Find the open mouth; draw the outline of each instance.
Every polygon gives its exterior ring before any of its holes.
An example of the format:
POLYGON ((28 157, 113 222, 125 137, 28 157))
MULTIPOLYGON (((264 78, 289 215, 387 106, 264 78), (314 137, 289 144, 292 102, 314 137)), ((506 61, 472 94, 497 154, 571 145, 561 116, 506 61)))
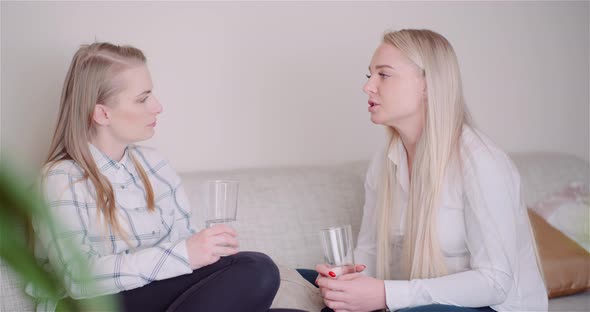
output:
POLYGON ((369 107, 371 107, 378 106, 379 104, 371 100, 368 101, 369 107))
POLYGON ((371 113, 376 113, 379 109, 380 104, 372 100, 369 100, 368 103, 369 104, 368 111, 371 113))

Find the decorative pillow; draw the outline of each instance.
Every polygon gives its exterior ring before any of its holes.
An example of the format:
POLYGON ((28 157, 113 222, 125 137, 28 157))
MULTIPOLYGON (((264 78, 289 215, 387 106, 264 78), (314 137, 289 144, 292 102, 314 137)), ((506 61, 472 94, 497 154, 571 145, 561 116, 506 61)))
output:
POLYGON ((549 298, 563 296, 572 294, 590 289, 590 254, 582 247, 545 221, 540 215, 529 209, 529 215, 537 244, 549 298))
POLYGON ((545 219, 546 221, 590 252, 590 186, 586 184, 575 182, 569 184, 561 190, 550 197, 535 204, 531 208, 545 219))

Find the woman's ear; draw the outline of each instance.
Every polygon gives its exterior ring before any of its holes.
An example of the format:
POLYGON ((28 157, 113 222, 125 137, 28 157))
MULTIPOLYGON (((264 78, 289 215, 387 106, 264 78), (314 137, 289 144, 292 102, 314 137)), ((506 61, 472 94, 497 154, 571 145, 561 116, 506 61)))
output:
POLYGON ((99 125, 103 126, 107 126, 111 123, 110 122, 108 107, 102 104, 96 104, 94 107, 92 118, 94 122, 95 122, 99 125))
POLYGON ((427 78, 423 75, 416 77, 416 83, 420 86, 418 87, 421 91, 419 92, 422 94, 420 94, 425 102, 427 102, 428 96, 428 92, 426 79, 427 78))

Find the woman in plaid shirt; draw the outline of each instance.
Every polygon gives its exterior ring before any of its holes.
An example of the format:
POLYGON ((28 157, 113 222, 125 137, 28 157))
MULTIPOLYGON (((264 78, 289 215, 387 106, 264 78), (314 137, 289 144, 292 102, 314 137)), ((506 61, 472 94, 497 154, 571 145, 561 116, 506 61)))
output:
POLYGON ((52 214, 60 225, 53 236, 45 223, 33 222, 37 234, 36 255, 40 260, 61 270, 67 284, 61 302, 44 301, 43 294, 29 287, 28 292, 39 300, 38 310, 59 310, 62 300, 81 300, 102 296, 112 296, 123 311, 267 311, 278 289, 280 280, 277 267, 267 255, 254 252, 238 252, 237 234, 233 228, 222 224, 197 232, 190 222, 191 210, 179 177, 167 161, 154 150, 132 144, 153 137, 157 117, 163 108, 152 92, 152 83, 144 54, 136 48, 105 43, 83 45, 73 57, 62 92, 59 115, 48 158, 43 171, 42 187, 52 214), (86 258, 91 270, 91 284, 81 278, 80 270, 74 263, 74 254, 65 246, 77 246, 86 258))

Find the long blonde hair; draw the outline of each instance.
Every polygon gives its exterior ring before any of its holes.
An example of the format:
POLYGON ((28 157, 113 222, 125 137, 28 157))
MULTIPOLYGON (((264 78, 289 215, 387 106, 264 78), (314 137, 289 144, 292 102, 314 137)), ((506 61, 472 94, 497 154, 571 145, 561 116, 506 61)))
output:
POLYGON ((388 158, 389 149, 396 145, 400 137, 394 128, 388 127, 388 145, 383 156, 384 164, 378 189, 377 205, 379 220, 377 226, 377 277, 384 279, 392 279, 392 273, 390 265, 392 225, 405 222, 402 259, 403 277, 407 279, 436 277, 446 275, 447 270, 437 237, 436 216, 441 194, 446 170, 453 157, 458 156, 459 141, 464 124, 470 124, 469 114, 465 106, 458 62, 451 44, 441 35, 429 30, 404 29, 399 31, 389 32, 383 36, 383 43, 392 45, 398 49, 421 69, 426 83, 427 91, 425 125, 417 144, 408 196, 409 200, 405 220, 400 220, 402 207, 396 204, 395 184, 397 186, 396 167, 388 158))
MULTIPOLYGON (((89 150, 89 142, 95 131, 92 117, 95 105, 99 103, 110 103, 114 96, 122 91, 123 86, 115 81, 115 75, 134 65, 145 64, 146 59, 141 50, 130 46, 119 46, 108 43, 94 43, 89 45, 82 45, 73 57, 66 77, 61 95, 60 106, 57 123, 45 165, 45 172, 60 160, 72 160, 83 170, 83 176, 81 180, 89 179, 96 191, 97 212, 101 213, 114 232, 120 235, 127 241, 126 236, 117 218, 113 187, 107 178, 101 174, 89 150)), ((128 151, 130 157, 133 162, 146 190, 147 209, 151 212, 155 211, 154 195, 152 186, 145 171, 132 153, 128 151)))

